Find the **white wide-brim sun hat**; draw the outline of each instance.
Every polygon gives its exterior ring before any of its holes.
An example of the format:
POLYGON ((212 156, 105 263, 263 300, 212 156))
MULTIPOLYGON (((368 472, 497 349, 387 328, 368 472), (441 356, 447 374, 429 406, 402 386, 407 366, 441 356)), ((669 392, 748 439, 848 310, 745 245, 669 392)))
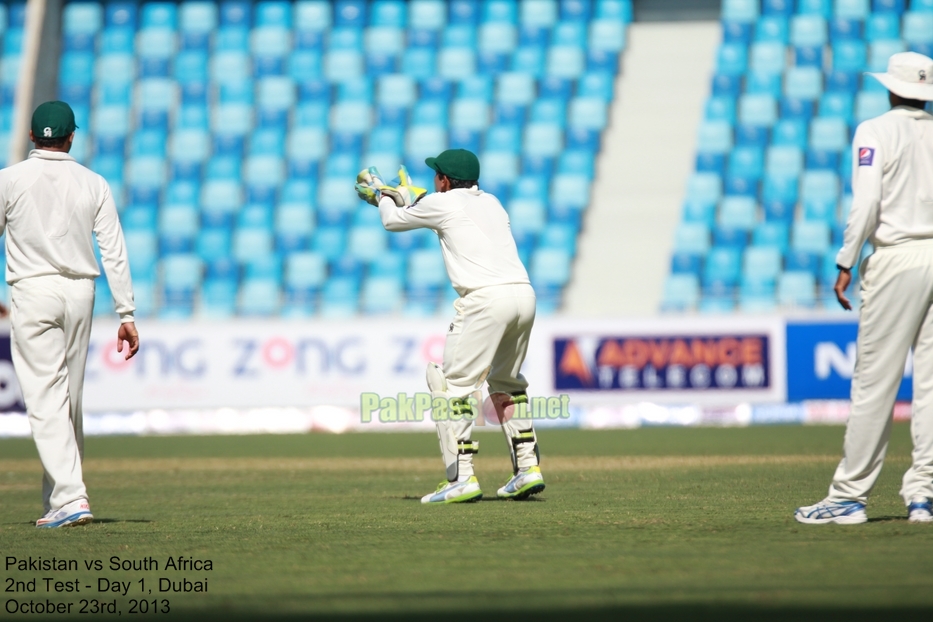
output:
POLYGON ((925 101, 933 101, 933 59, 921 54, 913 52, 896 53, 890 57, 886 73, 866 73, 875 78, 890 91, 904 98, 925 101))

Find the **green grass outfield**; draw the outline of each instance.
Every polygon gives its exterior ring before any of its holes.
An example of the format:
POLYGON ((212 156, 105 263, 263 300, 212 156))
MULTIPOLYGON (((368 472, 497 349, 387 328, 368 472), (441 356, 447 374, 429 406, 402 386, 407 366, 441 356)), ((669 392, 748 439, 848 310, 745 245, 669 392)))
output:
POLYGON ((31 440, 0 440, 0 557, 4 590, 35 578, 37 592, 3 592, 0 619, 55 620, 69 616, 8 613, 9 601, 72 603, 72 617, 82 619, 343 619, 456 620, 671 619, 838 620, 927 619, 933 610, 933 525, 909 524, 897 491, 911 451, 908 426, 897 424, 885 468, 869 508, 870 523, 858 526, 803 526, 792 520, 793 508, 822 499, 841 451, 841 427, 761 427, 738 429, 651 428, 625 431, 544 431, 540 436, 547 490, 530 502, 498 502, 494 493, 511 472, 502 434, 480 433, 476 470, 488 499, 475 504, 425 507, 417 501, 443 477, 434 434, 379 434, 228 437, 92 438, 87 440, 86 478, 97 523, 68 529, 38 530, 32 525, 40 513, 40 466, 31 440), (78 560, 79 571, 7 570, 6 557, 78 560), (207 593, 157 593, 160 577, 174 583, 207 580, 207 593), (117 603, 121 616, 78 615, 82 598, 117 603), (130 615, 130 599, 141 599, 170 602, 168 614, 130 615), (111 556, 126 560, 156 559, 160 570, 109 570, 111 556), (212 570, 165 570, 166 558, 211 560, 212 570), (45 576, 61 582, 77 579, 81 593, 46 593, 45 576), (99 579, 131 583, 128 595, 97 594, 99 579), (85 570, 85 561, 101 560, 103 570, 85 570))

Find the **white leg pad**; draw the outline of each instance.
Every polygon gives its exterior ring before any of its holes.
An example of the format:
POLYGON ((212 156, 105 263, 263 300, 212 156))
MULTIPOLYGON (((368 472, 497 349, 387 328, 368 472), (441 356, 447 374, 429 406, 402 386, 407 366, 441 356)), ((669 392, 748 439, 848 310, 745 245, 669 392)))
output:
MULTIPOLYGON (((507 440, 513 464, 513 471, 517 474, 519 470, 540 465, 540 455, 536 436, 531 419, 522 419, 510 418, 501 425, 507 440)), ((512 400, 516 405, 527 404, 527 395, 523 393, 512 396, 512 400)))
POLYGON ((433 400, 442 399, 448 406, 450 418, 436 423, 440 447, 448 481, 452 482, 473 476, 473 455, 479 451, 478 442, 470 440, 473 424, 476 414, 468 400, 472 395, 461 398, 450 393, 443 371, 440 366, 433 362, 428 364, 426 378, 433 400))

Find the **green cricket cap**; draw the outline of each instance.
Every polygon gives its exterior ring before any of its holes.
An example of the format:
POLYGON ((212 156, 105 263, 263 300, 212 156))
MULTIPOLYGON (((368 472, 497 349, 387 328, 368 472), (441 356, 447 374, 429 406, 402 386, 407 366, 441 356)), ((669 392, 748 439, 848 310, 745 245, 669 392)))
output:
POLYGON ((476 155, 470 151, 463 149, 448 149, 436 157, 429 157, 425 159, 425 163, 434 170, 450 178, 460 180, 478 180, 480 175, 480 164, 476 155))
POLYGON ((41 104, 37 107, 32 116, 31 128, 35 138, 56 138, 68 136, 77 129, 74 113, 69 104, 61 101, 50 101, 41 104))

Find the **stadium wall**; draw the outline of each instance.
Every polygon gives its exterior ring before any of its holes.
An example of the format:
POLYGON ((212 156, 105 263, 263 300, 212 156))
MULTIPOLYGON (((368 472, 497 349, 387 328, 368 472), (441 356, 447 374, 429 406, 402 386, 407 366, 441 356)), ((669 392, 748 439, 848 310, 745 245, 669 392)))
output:
MULTIPOLYGON (((239 433, 329 431, 410 431, 432 429, 431 410, 413 413, 415 400, 425 395, 424 371, 427 361, 442 359, 445 325, 415 320, 360 320, 301 322, 260 321, 148 323, 140 354, 128 363, 115 351, 113 337, 116 326, 98 322, 92 336, 85 391, 86 428, 89 434, 239 433)), ((544 318, 536 326, 524 372, 530 383, 532 397, 550 398, 551 410, 533 413, 542 426, 601 428, 652 425, 744 425, 768 423, 842 423, 848 414, 848 387, 854 365, 856 322, 836 319, 726 316, 622 321, 586 321, 562 318, 544 318)), ((30 432, 10 359, 8 329, 2 329, 0 347, 0 436, 26 436, 30 432)), ((906 361, 906 380, 898 398, 910 400, 911 364, 906 361)), ((909 417, 909 405, 898 405, 897 418, 909 417)))

